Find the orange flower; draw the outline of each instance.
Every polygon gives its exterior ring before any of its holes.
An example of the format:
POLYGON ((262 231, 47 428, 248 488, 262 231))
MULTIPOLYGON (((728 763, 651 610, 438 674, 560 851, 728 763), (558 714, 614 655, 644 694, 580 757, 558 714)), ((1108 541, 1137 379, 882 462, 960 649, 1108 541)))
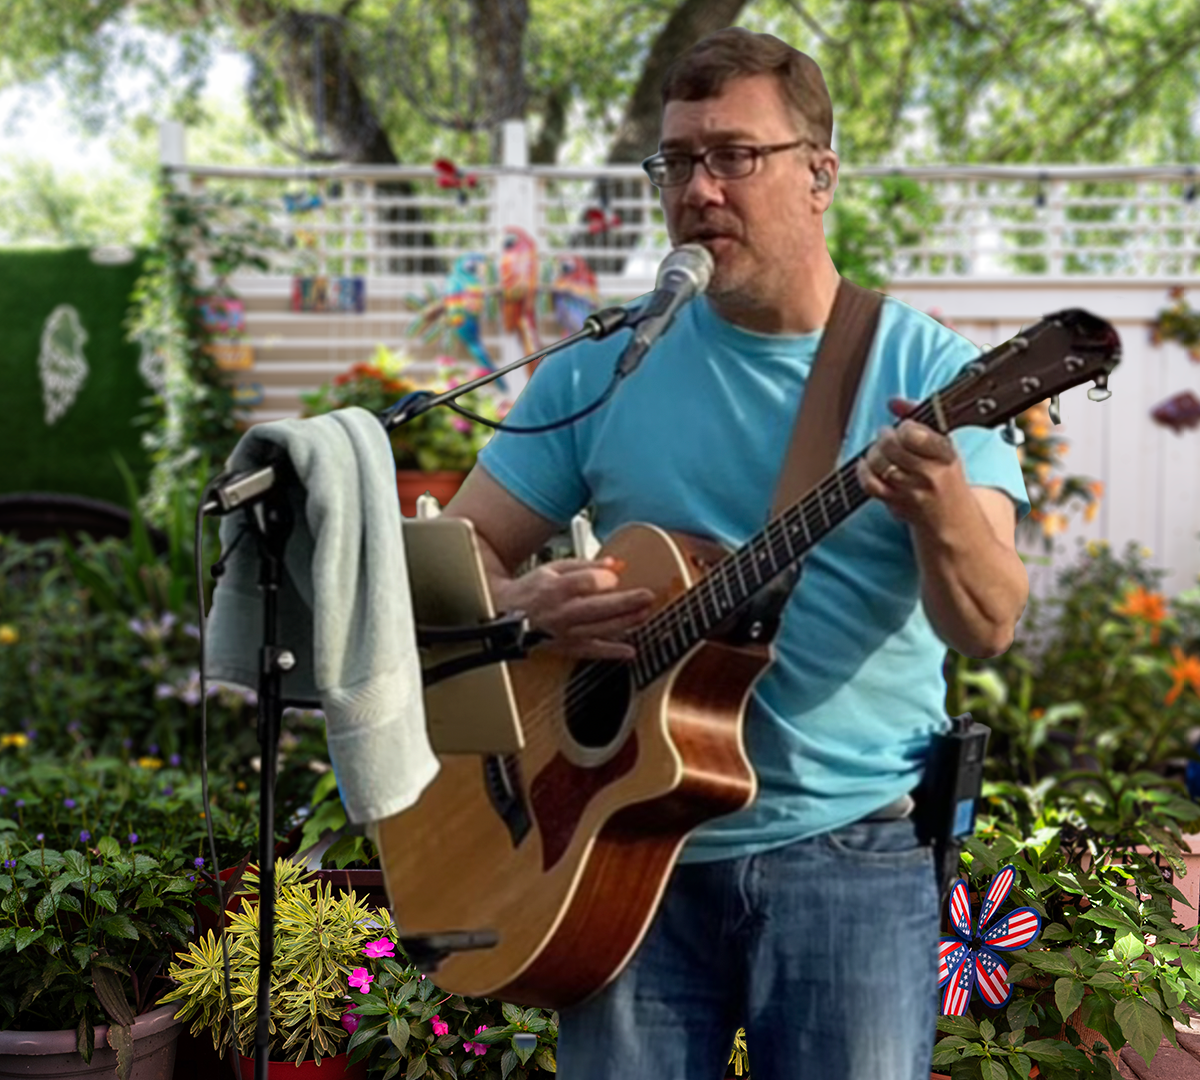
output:
POLYGON ((1099 510, 1099 502, 1091 502, 1085 508, 1084 513, 1085 521, 1090 523, 1095 520, 1099 510))
POLYGON ((1126 594, 1124 603, 1115 609, 1116 613, 1144 620, 1153 624, 1160 624, 1166 616, 1166 601, 1162 594, 1150 593, 1141 585, 1126 594))
POLYGON ((1060 513, 1046 515, 1042 523, 1042 531, 1046 537, 1052 537, 1065 531, 1067 527, 1068 523, 1066 516, 1060 513))
POLYGON ((1102 497, 1104 492, 1104 483, 1100 481, 1094 481, 1087 486, 1095 498, 1098 499, 1102 497))
POLYGON ((1194 692, 1200 697, 1200 657, 1185 655, 1180 647, 1175 646, 1171 648, 1175 661, 1175 665, 1167 669, 1174 681, 1172 687, 1165 698, 1165 703, 1169 705, 1173 704, 1180 694, 1186 684, 1190 684, 1194 692))

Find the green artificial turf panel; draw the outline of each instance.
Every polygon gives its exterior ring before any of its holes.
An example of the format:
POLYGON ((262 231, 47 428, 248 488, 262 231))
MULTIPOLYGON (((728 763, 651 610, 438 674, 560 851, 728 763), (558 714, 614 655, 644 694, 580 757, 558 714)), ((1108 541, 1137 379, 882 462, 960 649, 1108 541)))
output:
POLYGON ((129 308, 131 290, 142 269, 141 255, 127 265, 103 266, 92 263, 87 249, 0 250, 0 494, 28 491, 63 492, 110 501, 125 508, 129 501, 112 453, 120 453, 142 486, 150 467, 139 440, 144 429, 133 425, 134 417, 147 411, 143 402, 151 392, 137 371, 141 349, 125 341, 124 323, 129 308), (46 424, 38 362, 44 325, 55 309, 64 303, 75 308, 87 337, 82 349, 89 371, 74 403, 52 426, 46 424))

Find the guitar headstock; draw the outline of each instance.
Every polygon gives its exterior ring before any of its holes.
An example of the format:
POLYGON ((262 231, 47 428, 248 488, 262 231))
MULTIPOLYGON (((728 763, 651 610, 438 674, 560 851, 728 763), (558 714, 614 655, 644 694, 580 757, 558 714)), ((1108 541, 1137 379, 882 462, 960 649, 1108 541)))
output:
POLYGON ((1111 324, 1081 309, 1067 309, 1046 318, 969 364, 963 374, 941 393, 933 410, 946 430, 964 426, 993 427, 1012 419, 1033 406, 1091 379, 1096 385, 1087 393, 1093 401, 1108 398, 1107 377, 1120 361, 1120 338, 1111 324))

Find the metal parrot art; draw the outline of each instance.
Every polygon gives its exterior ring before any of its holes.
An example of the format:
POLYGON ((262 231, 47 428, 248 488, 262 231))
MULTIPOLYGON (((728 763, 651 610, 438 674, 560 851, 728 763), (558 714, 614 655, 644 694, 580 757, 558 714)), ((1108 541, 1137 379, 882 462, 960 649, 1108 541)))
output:
POLYGON ((579 256, 569 255, 558 259, 557 272, 551 285, 550 290, 555 316, 561 328, 568 334, 578 333, 583 327, 585 318, 599 308, 599 295, 595 276, 585 259, 579 256))
MULTIPOLYGON (((498 298, 502 330, 517 335, 526 354, 542 348, 537 326, 538 308, 551 307, 564 335, 581 331, 586 317, 600 306, 596 280, 585 259, 574 255, 560 257, 549 267, 541 265, 533 238, 525 230, 512 226, 506 228, 497 274, 492 260, 476 252, 457 259, 441 293, 430 287, 425 296, 407 296, 405 306, 416 315, 407 333, 428 340, 440 334, 460 340, 477 362, 491 372, 497 369, 481 340, 481 319, 496 314, 494 304, 498 298)), ((501 389, 508 389, 503 378, 496 381, 501 389)), ((528 367, 531 375, 537 362, 528 367)))
POLYGON ((534 240, 524 229, 510 225, 505 230, 500 266, 501 312, 503 330, 518 336, 527 355, 541 348, 537 330, 537 303, 539 288, 538 257, 534 240))

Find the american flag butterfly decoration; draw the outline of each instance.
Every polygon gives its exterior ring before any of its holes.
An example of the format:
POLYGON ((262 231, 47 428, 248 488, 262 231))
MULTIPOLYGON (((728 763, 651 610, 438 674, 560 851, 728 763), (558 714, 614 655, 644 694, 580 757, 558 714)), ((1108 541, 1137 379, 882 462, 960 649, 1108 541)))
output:
POLYGON ((995 950, 1008 951, 1027 947, 1037 938, 1041 928, 1041 915, 1031 907, 1018 908, 990 925, 991 921, 1011 890, 1015 876, 1015 868, 1008 864, 993 878, 985 896, 977 925, 973 929, 967 883, 960 879, 953 885, 949 900, 950 920, 954 936, 941 939, 939 947, 939 988, 945 987, 942 999, 943 1015, 965 1015, 973 990, 977 988, 988 1006, 998 1009, 1007 1004, 1013 992, 1007 981, 1009 965, 995 950))

